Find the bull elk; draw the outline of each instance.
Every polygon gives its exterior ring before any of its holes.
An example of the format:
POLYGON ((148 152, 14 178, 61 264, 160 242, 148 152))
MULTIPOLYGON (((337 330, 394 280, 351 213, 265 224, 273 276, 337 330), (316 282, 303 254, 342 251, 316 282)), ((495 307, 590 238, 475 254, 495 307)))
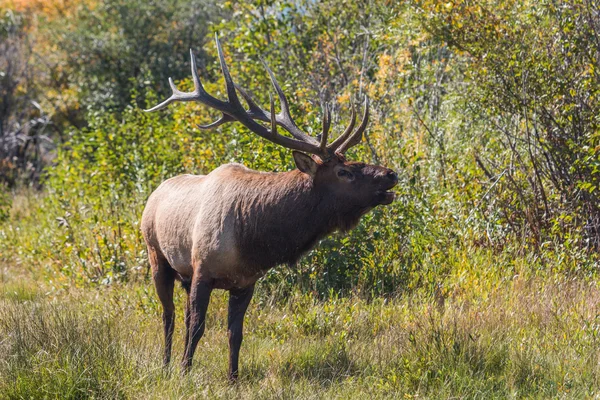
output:
POLYGON ((281 113, 276 113, 272 96, 269 110, 262 109, 245 90, 232 81, 218 38, 216 39, 219 61, 225 81, 228 101, 219 100, 206 92, 198 76, 194 54, 190 51, 194 91, 180 92, 170 78, 171 97, 147 111, 161 110, 173 102, 195 101, 221 112, 221 118, 201 129, 214 128, 228 122, 238 121, 248 129, 261 137, 291 150, 297 169, 283 173, 258 172, 236 163, 223 165, 206 175, 182 175, 166 180, 149 197, 142 218, 141 226, 147 246, 154 284, 162 305, 165 343, 163 362, 166 366, 170 362, 174 321, 173 283, 180 280, 188 295, 185 311, 186 339, 182 365, 184 373, 189 371, 196 347, 204 332, 206 312, 213 289, 224 289, 230 292, 228 305, 229 379, 235 381, 238 376, 238 359, 242 338, 243 319, 254 290, 255 282, 277 264, 293 264, 321 239, 336 230, 347 231, 356 226, 362 216, 376 206, 391 204, 395 194, 389 191, 398 181, 396 173, 390 169, 379 166, 347 161, 343 154, 351 147, 360 143, 369 118, 369 106, 366 100, 361 123, 355 131, 356 117, 353 106, 351 120, 343 133, 328 145, 331 112, 325 106, 320 140, 301 130, 291 117, 287 99, 271 70, 264 64, 281 105, 281 113), (285 129, 292 137, 278 134, 278 127, 285 129), (242 105, 238 92, 247 104, 248 110, 242 105))

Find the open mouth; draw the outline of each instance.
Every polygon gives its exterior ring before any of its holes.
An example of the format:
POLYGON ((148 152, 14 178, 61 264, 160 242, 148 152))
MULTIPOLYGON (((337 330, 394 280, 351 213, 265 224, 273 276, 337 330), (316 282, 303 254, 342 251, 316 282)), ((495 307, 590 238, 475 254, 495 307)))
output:
POLYGON ((391 191, 386 191, 382 190, 377 192, 377 203, 381 205, 386 205, 390 204, 394 201, 395 197, 395 193, 391 191))
POLYGON ((380 204, 385 205, 391 204, 395 198, 395 193, 391 191, 384 191, 386 192, 382 192, 382 197, 383 197, 380 203, 380 204))
POLYGON ((389 190, 396 186, 397 182, 395 182, 392 184, 377 192, 378 203, 382 205, 386 205, 391 204, 394 200, 396 195, 393 191, 389 190))

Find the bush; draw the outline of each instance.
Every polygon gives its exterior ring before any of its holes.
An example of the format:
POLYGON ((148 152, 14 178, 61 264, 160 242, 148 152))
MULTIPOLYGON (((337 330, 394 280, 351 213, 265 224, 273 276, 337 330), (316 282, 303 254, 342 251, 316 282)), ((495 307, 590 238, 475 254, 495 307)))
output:
POLYGON ((480 168, 489 179, 490 200, 488 209, 501 211, 500 222, 537 249, 545 243, 557 241, 590 249, 597 249, 600 245, 599 156, 600 104, 597 100, 600 90, 598 72, 600 12, 594 2, 586 0, 566 0, 555 2, 488 1, 476 4, 462 1, 451 3, 424 0, 419 2, 424 23, 435 38, 467 56, 465 73, 468 84, 464 105, 465 119, 475 121, 473 153, 480 168))
MULTIPOLYGON (((103 0, 92 6, 81 1, 69 18, 54 20, 42 27, 42 34, 48 31, 51 46, 56 50, 48 56, 55 61, 53 71, 56 83, 63 83, 55 90, 66 91, 76 89, 81 110, 101 110, 112 109, 121 110, 129 104, 131 91, 143 88, 151 82, 162 96, 170 92, 167 79, 171 76, 180 80, 188 71, 182 67, 186 65, 190 47, 195 49, 200 65, 204 64, 206 56, 203 50, 210 22, 222 18, 218 2, 202 0, 186 1, 179 0, 159 1, 149 1, 103 0)), ((138 105, 144 105, 144 98, 140 95, 138 105)))
MULTIPOLYGON (((379 2, 347 6, 345 2, 303 2, 291 4, 227 3, 225 12, 237 17, 217 25, 235 82, 253 91, 261 104, 267 104, 269 82, 258 56, 264 55, 285 88, 301 127, 313 135, 321 127, 318 100, 329 100, 334 112, 333 136, 339 133, 349 114, 348 104, 367 93, 373 102, 371 121, 364 145, 353 149, 348 158, 386 165, 400 171, 399 198, 392 206, 373 211, 350 234, 330 236, 296 266, 273 269, 265 280, 270 291, 286 295, 296 286, 324 297, 356 291, 365 296, 397 293, 423 287, 436 293, 443 278, 456 273, 457 256, 475 248, 507 254, 535 249, 540 259, 561 268, 593 271, 596 257, 581 251, 584 212, 594 194, 594 120, 584 104, 579 112, 562 103, 567 97, 546 97, 541 91, 517 108, 511 91, 501 92, 502 61, 520 55, 507 69, 513 73, 522 71, 546 78, 545 84, 526 81, 530 89, 556 91, 559 67, 548 53, 533 51, 554 34, 568 42, 568 38, 553 29, 560 20, 547 5, 523 5, 528 12, 513 17, 528 27, 539 17, 550 28, 541 35, 511 24, 496 32, 491 17, 476 6, 425 1, 385 8, 379 2), (550 108, 567 121, 570 115, 583 123, 585 136, 562 147, 553 145, 548 137, 553 128, 534 115, 533 104, 550 108), (370 15, 360 22, 343 16, 361 6, 368 7, 370 15), (495 123, 511 120, 516 123, 510 136, 495 123), (552 174, 557 159, 569 160, 559 176, 552 174), (465 28, 467 21, 482 25, 475 33, 465 28), (545 57, 540 65, 526 55, 545 57), (591 182, 585 197, 581 194, 586 182, 591 182), (549 68, 546 77, 537 68, 549 68), (523 33, 524 43, 513 40, 523 33), (429 18, 414 19, 416 12, 429 18), (570 178, 575 190, 567 191, 570 178)), ((130 105, 120 110, 89 109, 86 128, 74 129, 60 150, 54 167, 47 169, 45 194, 22 215, 16 210, 0 228, 2 257, 36 267, 47 266, 57 284, 74 281, 86 285, 143 277, 148 266, 138 223, 147 197, 163 180, 183 172, 204 174, 227 162, 238 162, 262 171, 283 171, 294 168, 289 152, 248 132, 238 124, 227 124, 208 132, 197 131, 195 124, 213 122, 212 112, 189 103, 175 106, 159 113, 145 114, 137 106, 157 103, 157 96, 150 91, 135 92, 130 105)), ((205 83, 208 92, 224 98, 223 82, 215 62, 202 69, 205 83)), ((205 57, 215 59, 215 46, 207 43, 205 57)), ((174 74, 187 73, 188 67, 181 64, 170 69, 174 74)), ((517 13, 509 6, 497 7, 497 13, 517 13)), ((190 81, 181 81, 178 87, 190 89, 190 81)), ((578 133, 565 125, 565 135, 578 133)))
MULTIPOLYGON (((135 107, 126 108, 118 121, 116 114, 100 113, 90 115, 88 128, 73 131, 68 142, 59 152, 56 164, 47 174, 45 181, 47 194, 18 225, 7 225, 3 233, 7 238, 8 254, 19 254, 19 262, 47 266, 56 283, 73 284, 107 283, 139 278, 147 272, 147 257, 139 225, 145 202, 150 193, 165 179, 181 173, 207 173, 225 162, 238 161, 258 170, 289 170, 292 166, 291 153, 243 130, 236 124, 225 125, 217 132, 198 131, 194 126, 208 121, 209 115, 198 113, 193 105, 181 104, 166 112, 148 114, 135 107)), ((415 195, 406 179, 400 186, 400 199, 393 208, 374 212, 355 230, 347 236, 337 235, 326 240, 296 267, 275 269, 266 281, 272 290, 288 292, 295 284, 324 296, 330 295, 330 290, 363 292, 367 295, 396 292, 409 282, 416 282, 416 277, 411 275, 418 266, 418 254, 407 252, 412 240, 421 240, 423 231, 414 228, 422 219, 411 196, 415 195)), ((212 84, 206 84, 209 91, 215 91, 212 84)))

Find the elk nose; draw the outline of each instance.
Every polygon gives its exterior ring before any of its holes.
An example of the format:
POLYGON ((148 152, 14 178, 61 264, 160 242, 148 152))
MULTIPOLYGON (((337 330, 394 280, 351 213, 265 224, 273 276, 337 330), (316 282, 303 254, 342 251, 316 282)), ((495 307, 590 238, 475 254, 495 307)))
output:
POLYGON ((398 177, 397 173, 390 169, 387 173, 386 176, 388 179, 394 182, 396 182, 398 181, 398 177))

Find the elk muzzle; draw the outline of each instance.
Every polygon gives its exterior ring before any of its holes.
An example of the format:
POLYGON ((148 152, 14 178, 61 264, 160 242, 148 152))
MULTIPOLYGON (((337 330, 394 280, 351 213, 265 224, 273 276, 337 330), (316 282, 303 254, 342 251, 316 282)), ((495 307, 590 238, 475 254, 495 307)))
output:
POLYGON ((380 186, 382 188, 376 192, 376 197, 377 205, 388 205, 392 203, 395 197, 395 193, 389 190, 397 185, 398 181, 398 176, 396 172, 390 169, 389 168, 382 178, 380 186))

